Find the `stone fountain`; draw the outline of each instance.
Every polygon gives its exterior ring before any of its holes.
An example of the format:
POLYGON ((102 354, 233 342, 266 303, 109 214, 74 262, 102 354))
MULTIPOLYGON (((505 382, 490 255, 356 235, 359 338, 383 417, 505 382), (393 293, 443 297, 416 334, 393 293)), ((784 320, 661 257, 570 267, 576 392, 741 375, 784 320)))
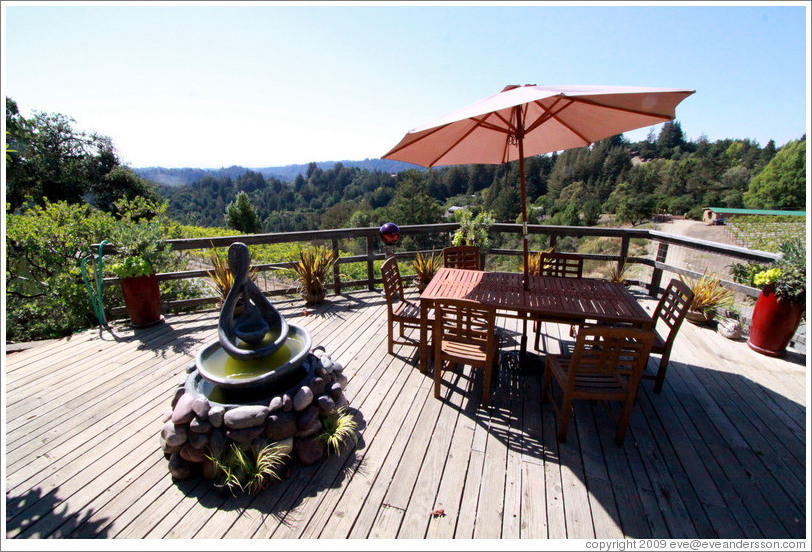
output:
POLYGON ((321 346, 312 348, 312 338, 307 330, 294 324, 290 325, 249 277, 250 257, 246 244, 236 242, 230 248, 228 254, 229 269, 233 278, 232 286, 222 306, 218 321, 218 341, 206 345, 188 366, 183 380, 176 390, 171 405, 164 414, 160 440, 162 449, 169 460, 169 471, 177 480, 193 476, 201 468, 204 476, 213 477, 211 457, 220 457, 230 444, 257 450, 270 443, 280 443, 290 450, 290 457, 307 466, 324 456, 324 447, 318 435, 322 427, 321 419, 348 405, 342 389, 346 381, 341 364, 333 361, 321 346))

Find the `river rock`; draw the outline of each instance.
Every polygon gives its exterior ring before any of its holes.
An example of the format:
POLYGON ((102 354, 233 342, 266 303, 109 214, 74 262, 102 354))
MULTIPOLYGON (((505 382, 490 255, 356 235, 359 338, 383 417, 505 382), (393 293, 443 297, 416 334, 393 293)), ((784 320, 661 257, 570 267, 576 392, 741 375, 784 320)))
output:
POLYGON ((208 445, 209 441, 209 435, 205 433, 190 433, 188 441, 190 445, 196 449, 201 450, 208 445))
POLYGON ((189 462, 195 463, 199 463, 204 461, 205 457, 204 453, 200 450, 195 448, 189 444, 185 444, 181 449, 179 455, 185 460, 189 462))
POLYGON ((293 401, 292 397, 288 394, 283 394, 282 397, 283 408, 281 409, 285 412, 293 412, 293 401))
POLYGON ((342 395, 343 388, 341 384, 335 381, 330 387, 328 393, 333 400, 339 400, 342 395))
POLYGON ((282 440, 293 436, 297 430, 296 417, 293 413, 281 412, 276 412, 269 415, 265 430, 265 435, 272 440, 282 440))
POLYGON ((207 398, 203 397, 198 397, 194 399, 192 405, 192 409, 200 420, 206 420, 208 417, 210 408, 210 404, 207 398))
POLYGON ((166 442, 168 446, 173 447, 183 445, 187 440, 188 435, 187 426, 175 424, 171 421, 167 421, 162 428, 161 435, 166 442))
POLYGON ((162 423, 164 423, 170 420, 173 412, 173 408, 171 407, 167 407, 164 412, 161 419, 162 423))
POLYGON ((192 433, 205 434, 210 432, 213 428, 212 424, 207 420, 202 420, 195 416, 190 423, 189 428, 192 433))
POLYGON ((338 373, 343 372, 344 368, 344 366, 338 362, 333 362, 332 369, 333 373, 340 372, 338 373))
POLYGON ((324 446, 322 441, 316 437, 306 438, 307 439, 296 440, 294 446, 294 452, 297 460, 302 464, 306 466, 310 465, 322 459, 324 455, 324 446))
POLYGON ((169 455, 175 452, 179 452, 182 446, 183 445, 178 445, 172 446, 168 445, 166 441, 163 436, 159 436, 160 446, 165 455, 169 455))
POLYGON ((184 394, 186 389, 182 388, 179 387, 175 389, 173 397, 171 401, 171 407, 174 408, 179 400, 184 394))
POLYGON ((189 423, 192 419, 194 415, 194 411, 192 409, 192 403, 194 402, 194 398, 189 394, 183 394, 179 399, 174 407, 171 421, 176 424, 182 424, 189 423))
POLYGON ((318 409, 321 414, 326 415, 330 415, 336 412, 336 403, 330 396, 326 395, 322 395, 317 398, 318 409))
POLYGON ((326 373, 332 373, 334 369, 334 363, 328 355, 324 355, 320 360, 321 361, 321 365, 324 369, 326 373))
POLYGON ((168 467, 170 473, 174 479, 182 480, 191 477, 195 470, 195 466, 194 464, 183 459, 177 451, 170 456, 168 467))
POLYGON ((295 437, 302 438, 309 437, 318 433, 321 431, 322 427, 320 419, 316 415, 311 421, 309 425, 303 428, 296 432, 295 437))
POLYGON ((311 404, 304 410, 299 413, 296 418, 297 429, 302 430, 308 427, 312 424, 312 420, 316 418, 318 414, 318 408, 315 404, 311 404))
POLYGON ((308 387, 311 389, 314 396, 317 396, 323 393, 325 388, 325 382, 323 378, 319 377, 315 377, 310 383, 308 387))
POLYGON ((293 399, 293 409, 296 411, 301 411, 303 410, 312 403, 314 397, 313 392, 308 386, 303 386, 296 394, 293 399))
POLYGON ((346 376, 343 372, 334 372, 333 374, 336 382, 340 383, 341 385, 345 387, 347 383, 348 380, 346 376))
POLYGON ((262 434, 264 430, 263 425, 238 429, 226 429, 226 436, 237 443, 249 443, 262 434))
POLYGON ((222 429, 215 428, 209 437, 209 450, 214 458, 220 458, 225 451, 229 443, 227 437, 222 429))
POLYGON ((204 478, 208 479, 212 479, 216 476, 217 472, 216 466, 213 461, 206 457, 201 464, 201 473, 204 478))
POLYGON ((228 410, 224 416, 224 424, 230 429, 239 429, 250 428, 263 425, 269 413, 268 407, 255 405, 249 406, 241 406, 228 410))
POLYGON ((221 427, 223 424, 223 420, 225 412, 225 407, 219 406, 213 406, 209 409, 208 416, 208 420, 212 425, 214 427, 221 427))
POLYGON ((270 414, 278 410, 282 410, 283 406, 283 400, 281 396, 277 396, 272 398, 268 406, 270 414))
POLYGON ((185 369, 186 373, 189 374, 193 372, 196 368, 196 363, 193 361, 188 364, 187 365, 185 369))

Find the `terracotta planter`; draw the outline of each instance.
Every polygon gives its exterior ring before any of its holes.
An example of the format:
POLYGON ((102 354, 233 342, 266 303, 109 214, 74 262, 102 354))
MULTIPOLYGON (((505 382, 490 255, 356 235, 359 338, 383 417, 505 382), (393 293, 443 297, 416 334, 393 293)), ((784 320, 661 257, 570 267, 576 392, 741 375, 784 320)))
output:
POLYGON ((302 296, 307 304, 318 304, 323 302, 326 296, 326 291, 323 291, 320 293, 313 292, 306 290, 302 292, 302 296))
POLYGON ((713 320, 715 316, 715 312, 708 313, 701 311, 696 311, 688 310, 686 313, 686 319, 690 322, 696 325, 703 325, 707 324, 713 320))
POLYGON ((162 321, 159 289, 157 275, 153 274, 148 276, 122 278, 121 283, 125 304, 129 313, 132 325, 137 328, 152 326, 162 321))
POLYGON ((766 286, 762 291, 757 301, 754 309, 750 334, 747 344, 753 350, 765 355, 777 357, 785 354, 787 347, 799 325, 806 306, 802 303, 793 304, 785 300, 779 301, 775 295, 773 286, 766 286))

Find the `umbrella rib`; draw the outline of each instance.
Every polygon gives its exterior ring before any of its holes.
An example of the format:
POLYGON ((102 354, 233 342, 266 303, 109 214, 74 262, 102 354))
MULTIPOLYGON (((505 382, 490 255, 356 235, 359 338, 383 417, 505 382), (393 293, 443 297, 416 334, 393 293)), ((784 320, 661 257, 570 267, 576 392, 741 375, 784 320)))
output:
POLYGON ((569 125, 560 119, 557 115, 575 102, 573 99, 568 97, 566 99, 570 101, 555 112, 551 111, 564 96, 559 96, 559 97, 552 106, 548 109, 537 101, 535 102, 539 107, 546 111, 525 131, 528 132, 534 130, 551 119, 555 119, 560 124, 566 128, 573 134, 585 142, 585 146, 592 142, 569 125))
POLYGON ((663 115, 651 112, 607 105, 598 102, 592 101, 579 97, 578 98, 570 97, 572 101, 612 110, 633 114, 653 117, 662 119, 665 123, 665 121, 673 120, 674 116, 668 115, 663 115))
POLYGON ((440 153, 440 155, 433 159, 428 166, 431 167, 436 163, 444 156, 454 149, 459 144, 464 140, 478 128, 482 127, 491 130, 495 130, 504 132, 504 130, 490 123, 487 123, 487 119, 491 114, 487 114, 484 118, 480 119, 474 117, 468 118, 477 123, 469 129, 466 133, 461 136, 451 145, 440 153))
POLYGON ((408 143, 397 146, 387 153, 385 157, 387 157, 398 152, 415 144, 431 136, 435 133, 449 126, 448 124, 439 126, 431 130, 425 134, 408 143))

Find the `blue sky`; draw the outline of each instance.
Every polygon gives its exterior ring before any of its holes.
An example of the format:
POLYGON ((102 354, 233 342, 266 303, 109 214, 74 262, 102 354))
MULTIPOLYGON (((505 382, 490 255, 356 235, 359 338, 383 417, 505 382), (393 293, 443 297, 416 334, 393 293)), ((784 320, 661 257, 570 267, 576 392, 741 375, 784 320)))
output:
MULTIPOLYGON (((153 4, 26 5, 4 2, 2 89, 29 116, 32 110, 63 113, 74 118, 78 128, 111 136, 123 162, 132 166, 199 167, 212 168, 234 165, 257 167, 332 160, 378 158, 396 144, 405 132, 500 90, 507 84, 543 84, 620 85, 696 89, 696 93, 677 106, 677 117, 689 139, 751 138, 764 145, 771 138, 779 146, 806 133, 809 123, 809 81, 808 4, 764 5, 611 5, 494 4, 320 6, 153 4)), ((648 128, 626 134, 632 140, 645 138, 648 128)))

